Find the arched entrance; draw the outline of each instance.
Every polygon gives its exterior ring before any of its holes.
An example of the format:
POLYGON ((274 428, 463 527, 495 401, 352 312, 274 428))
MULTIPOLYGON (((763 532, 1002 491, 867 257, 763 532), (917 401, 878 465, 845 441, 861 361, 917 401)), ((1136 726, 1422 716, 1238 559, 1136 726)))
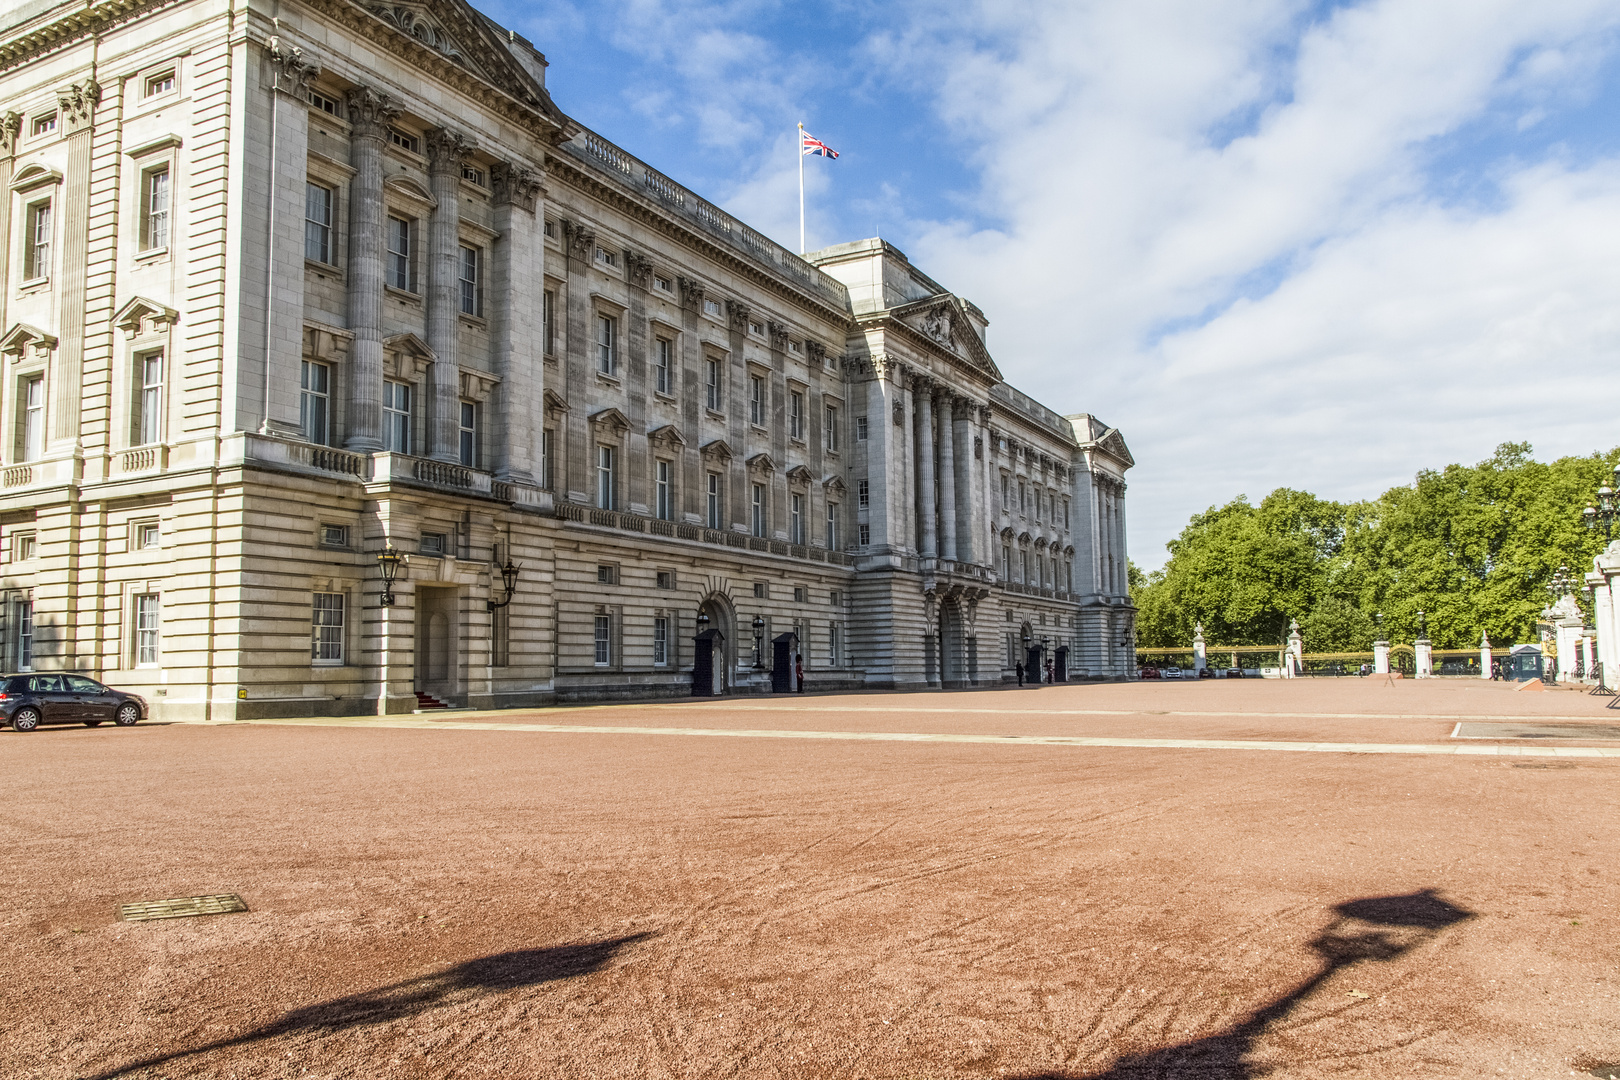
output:
POLYGON ((723 593, 715 592, 706 597, 699 607, 700 625, 702 616, 708 616, 708 628, 719 632, 723 646, 720 651, 723 655, 715 657, 715 693, 726 693, 733 689, 736 666, 736 650, 735 615, 730 599, 723 593))
POLYGON ((964 629, 961 606, 955 597, 947 597, 940 602, 938 619, 941 666, 941 683, 944 688, 960 688, 967 685, 964 629))

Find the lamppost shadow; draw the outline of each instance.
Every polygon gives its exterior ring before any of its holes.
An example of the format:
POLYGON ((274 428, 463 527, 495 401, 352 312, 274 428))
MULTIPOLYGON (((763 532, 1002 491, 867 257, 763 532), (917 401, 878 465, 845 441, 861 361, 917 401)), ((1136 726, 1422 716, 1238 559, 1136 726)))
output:
POLYGON ((653 936, 648 932, 589 943, 513 951, 473 959, 437 972, 294 1010, 271 1022, 240 1035, 196 1047, 153 1056, 90 1076, 84 1080, 108 1080, 134 1071, 235 1047, 242 1047, 286 1035, 303 1034, 333 1034, 391 1022, 459 1004, 479 997, 581 976, 600 970, 622 949, 653 936))
POLYGON ((1258 1038, 1307 999, 1336 973, 1363 962, 1388 962, 1435 938, 1441 931, 1474 917, 1473 913, 1439 898, 1432 889, 1409 894, 1357 899, 1335 906, 1336 918, 1308 944, 1323 960, 1319 970, 1292 990, 1255 1011, 1230 1028, 1213 1035, 1143 1053, 1121 1057, 1106 1072, 1026 1074, 1013 1080, 1190 1080, 1253 1080, 1269 1070, 1248 1060, 1258 1038))

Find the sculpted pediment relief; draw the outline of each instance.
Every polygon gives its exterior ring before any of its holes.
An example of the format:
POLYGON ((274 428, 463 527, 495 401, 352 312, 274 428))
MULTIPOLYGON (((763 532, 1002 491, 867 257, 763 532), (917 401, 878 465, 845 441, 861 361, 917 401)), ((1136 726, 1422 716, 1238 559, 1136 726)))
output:
POLYGON ((472 69, 460 44, 427 9, 426 5, 386 2, 374 2, 365 4, 372 13, 458 64, 472 69))
POLYGON ((1134 459, 1130 453, 1118 429, 1110 429, 1108 433, 1101 439, 1099 444, 1102 450, 1128 466, 1134 466, 1134 459))

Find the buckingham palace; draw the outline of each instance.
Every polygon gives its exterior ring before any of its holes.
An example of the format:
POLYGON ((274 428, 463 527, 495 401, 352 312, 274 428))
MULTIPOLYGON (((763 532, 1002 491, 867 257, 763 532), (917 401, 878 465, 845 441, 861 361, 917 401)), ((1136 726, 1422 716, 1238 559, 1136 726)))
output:
POLYGON ((991 353, 987 314, 881 238, 796 255, 568 115, 549 96, 543 54, 463 1, 34 0, 0 14, 0 329, 0 446, 0 643, 8 670, 77 670, 146 696, 160 719, 210 719, 384 713, 773 690, 912 689, 1000 685, 1022 668, 1070 680, 1132 677, 1135 613, 1128 600, 1124 476, 1133 461, 1120 432, 1088 413, 1062 414, 1008 385, 991 353))

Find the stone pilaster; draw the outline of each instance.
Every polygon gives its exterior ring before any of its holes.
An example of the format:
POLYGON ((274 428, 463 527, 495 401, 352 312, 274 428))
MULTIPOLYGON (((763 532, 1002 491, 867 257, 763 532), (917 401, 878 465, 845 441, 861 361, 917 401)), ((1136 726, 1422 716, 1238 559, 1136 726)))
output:
POLYGON ((939 552, 936 533, 935 468, 932 404, 932 387, 919 382, 914 388, 916 411, 916 450, 918 461, 919 502, 921 518, 920 555, 924 558, 936 558, 939 552))
POLYGON ((239 428, 247 428, 256 412, 258 429, 275 435, 300 433, 300 366, 303 354, 303 322, 305 313, 303 220, 305 209, 308 150, 308 83, 321 69, 304 50, 277 37, 270 40, 267 54, 270 65, 270 128, 264 208, 252 207, 250 212, 268 214, 262 228, 269 242, 262 323, 257 329, 258 341, 244 341, 243 354, 263 348, 261 400, 257 402, 238 401, 239 428))
MULTIPOLYGON (((14 168, 16 150, 21 128, 22 116, 15 111, 6 111, 0 118, 0 191, 9 191, 14 168)), ((6 316, 10 288, 9 284, 10 258, 0 258, 0 328, 9 328, 10 323, 6 316)), ((12 237, 11 211, 14 198, 0 198, 0 237, 12 237)))
POLYGON ((543 173, 523 165, 503 163, 491 170, 495 196, 495 228, 500 235, 491 264, 488 304, 494 372, 500 379, 493 392, 489 422, 493 472, 503 481, 533 486, 539 465, 539 435, 544 389, 543 347, 534 299, 543 290, 544 248, 541 232, 543 220, 543 173))
POLYGON ((939 490, 940 554, 943 559, 955 562, 958 558, 957 537, 957 505, 958 483, 954 428, 955 399, 949 392, 944 392, 938 400, 939 426, 939 490))
POLYGON ((594 338, 591 332, 591 304, 589 275, 596 239, 594 229, 582 223, 564 220, 563 227, 567 258, 567 312, 566 352, 563 359, 565 399, 572 396, 581 404, 567 414, 559 438, 566 440, 564 458, 566 473, 557 475, 558 492, 573 502, 595 502, 594 471, 596 464, 588 418, 592 379, 591 349, 594 338))
POLYGON ((349 259, 347 264, 349 329, 354 336, 350 349, 346 446, 352 450, 369 451, 381 448, 381 419, 383 352, 381 334, 384 287, 385 206, 383 198, 383 160, 389 125, 400 113, 387 96, 364 86, 348 92, 347 101, 351 124, 351 158, 349 259))
POLYGON ((901 408, 897 366, 893 360, 883 356, 873 358, 873 377, 865 386, 868 423, 867 461, 866 472, 869 488, 868 522, 871 542, 870 551, 876 553, 899 553, 904 543, 893 531, 895 523, 903 519, 903 504, 899 500, 898 470, 902 467, 903 455, 898 453, 904 429, 891 420, 896 407, 901 408))
POLYGON ((427 135, 430 190, 437 202, 430 217, 427 257, 429 273, 426 293, 427 345, 435 353, 429 376, 427 419, 428 431, 428 457, 447 462, 459 461, 459 368, 457 362, 459 303, 459 192, 465 156, 473 147, 461 133, 438 128, 427 135))
POLYGON ((76 449, 80 430, 85 335, 89 205, 91 176, 92 130, 95 111, 101 99, 101 88, 91 77, 58 91, 58 99, 67 135, 67 159, 60 205, 55 211, 61 224, 61 246, 56 268, 61 280, 59 325, 60 347, 56 352, 50 380, 52 453, 59 448, 71 452, 76 449))
POLYGON ((951 415, 951 439, 953 450, 956 522, 957 561, 965 563, 982 563, 984 559, 977 543, 977 520, 974 511, 975 503, 974 436, 972 424, 972 402, 959 397, 953 404, 951 415))

